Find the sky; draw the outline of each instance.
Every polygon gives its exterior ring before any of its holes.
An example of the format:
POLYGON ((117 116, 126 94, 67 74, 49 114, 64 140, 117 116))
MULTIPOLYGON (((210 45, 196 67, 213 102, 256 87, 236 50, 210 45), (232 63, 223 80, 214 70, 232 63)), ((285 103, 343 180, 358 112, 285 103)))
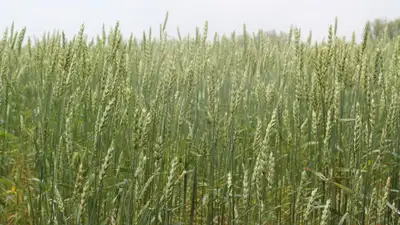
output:
POLYGON ((14 22, 16 28, 20 29, 26 25, 28 35, 40 36, 45 32, 56 30, 62 30, 70 37, 78 32, 81 24, 85 23, 85 33, 91 37, 101 33, 103 23, 108 28, 114 26, 116 21, 120 21, 120 26, 124 35, 128 36, 132 33, 139 38, 143 31, 152 27, 154 35, 159 35, 159 26, 163 23, 167 10, 169 14, 167 30, 169 36, 177 37, 177 26, 180 30, 182 35, 194 34, 197 27, 203 28, 204 23, 207 19, 209 26, 209 39, 216 33, 230 35, 233 30, 241 34, 244 22, 249 32, 256 32, 260 29, 282 31, 287 32, 292 25, 301 28, 303 38, 312 30, 314 39, 322 40, 328 33, 328 26, 334 23, 336 15, 339 21, 338 32, 339 36, 346 36, 350 38, 354 30, 359 40, 362 35, 362 31, 366 21, 377 18, 392 19, 400 17, 400 0, 249 0, 152 0, 79 0, 60 1, 56 0, 0 0, 0 33, 14 22))

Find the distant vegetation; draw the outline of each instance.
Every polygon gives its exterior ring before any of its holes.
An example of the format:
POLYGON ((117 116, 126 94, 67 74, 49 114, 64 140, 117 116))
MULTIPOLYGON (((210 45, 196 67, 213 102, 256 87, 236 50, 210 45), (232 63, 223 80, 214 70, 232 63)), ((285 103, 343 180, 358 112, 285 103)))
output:
POLYGON ((30 37, 24 46, 25 29, 18 31, 13 26, 5 30, 0 48, 0 224, 93 224, 309 224, 399 224, 400 182, 400 37, 394 26, 381 33, 381 25, 366 26, 362 43, 358 44, 354 38, 349 41, 337 36, 337 22, 327 29, 327 41, 314 43, 311 36, 305 41, 300 41, 301 29, 294 28, 282 36, 261 32, 253 35, 243 29, 243 36, 232 34, 229 38, 207 37, 208 24, 192 38, 182 37, 173 41, 167 39, 166 22, 160 26, 160 39, 155 40, 153 31, 144 32, 141 43, 134 38, 123 40, 118 22, 110 33, 104 32, 92 41, 85 38, 84 25, 73 39, 67 40, 63 32, 54 33, 33 43, 30 37))
POLYGON ((368 21, 368 22, 371 27, 371 34, 373 38, 378 38, 383 35, 387 35, 388 38, 393 39, 397 38, 400 34, 400 18, 392 20, 376 19, 372 21, 368 21))

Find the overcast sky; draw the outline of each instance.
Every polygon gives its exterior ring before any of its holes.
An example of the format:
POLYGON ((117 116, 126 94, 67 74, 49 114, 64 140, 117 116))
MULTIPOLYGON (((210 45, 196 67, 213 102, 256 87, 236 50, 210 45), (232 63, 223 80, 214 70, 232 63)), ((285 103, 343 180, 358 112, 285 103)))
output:
POLYGON ((255 32, 259 29, 268 30, 274 29, 284 31, 288 31, 291 25, 301 27, 304 35, 308 34, 309 30, 313 30, 313 36, 318 39, 326 36, 329 24, 333 23, 336 15, 339 19, 339 35, 351 36, 352 31, 355 30, 358 38, 362 35, 361 33, 366 21, 376 18, 383 18, 392 19, 400 16, 400 0, 196 0, 135 0, 66 0, 62 1, 56 0, 0 0, 0 28, 2 33, 13 21, 18 29, 26 25, 28 35, 40 35, 44 32, 56 29, 65 31, 67 35, 76 34, 81 24, 85 22, 86 34, 95 35, 101 32, 103 22, 107 27, 113 26, 118 19, 121 24, 122 32, 127 35, 131 33, 139 37, 142 32, 152 26, 154 33, 158 35, 159 24, 163 23, 166 12, 169 11, 169 19, 167 29, 169 35, 176 36, 176 29, 179 25, 182 34, 194 33, 197 25, 202 28, 205 20, 209 20, 209 31, 211 35, 215 32, 229 34, 233 31, 241 32, 243 23, 246 23, 248 31, 255 32))

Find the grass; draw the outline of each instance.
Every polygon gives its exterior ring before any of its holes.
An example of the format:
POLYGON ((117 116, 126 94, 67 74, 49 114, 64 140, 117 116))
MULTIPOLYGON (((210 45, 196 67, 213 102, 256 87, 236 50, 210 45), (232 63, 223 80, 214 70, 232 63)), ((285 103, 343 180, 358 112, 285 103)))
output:
POLYGON ((220 37, 216 33, 213 39, 207 38, 208 26, 206 22, 201 33, 198 27, 195 37, 181 37, 177 40, 167 40, 166 22, 160 26, 160 35, 156 39, 151 29, 143 34, 141 42, 134 38, 123 39, 118 23, 108 34, 103 28, 103 34, 92 40, 86 38, 83 25, 76 36, 68 41, 63 32, 48 34, 35 41, 29 38, 24 45, 25 29, 18 31, 12 26, 5 31, 0 46, 0 224, 260 224, 399 224, 400 106, 400 37, 391 41, 385 33, 376 39, 370 38, 368 26, 362 43, 356 43, 355 38, 349 41, 336 35, 337 23, 329 27, 327 42, 313 42, 311 36, 305 42, 300 39, 301 29, 291 28, 288 39, 271 38, 261 32, 252 35, 243 27, 243 36, 220 37))

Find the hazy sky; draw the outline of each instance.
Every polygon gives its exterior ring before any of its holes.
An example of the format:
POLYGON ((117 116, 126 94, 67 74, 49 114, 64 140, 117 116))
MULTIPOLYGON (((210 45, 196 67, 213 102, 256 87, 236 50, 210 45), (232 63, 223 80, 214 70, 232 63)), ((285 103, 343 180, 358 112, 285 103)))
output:
POLYGON ((44 32, 56 29, 63 29, 67 35, 73 35, 79 30, 80 24, 85 23, 86 27, 86 34, 95 35, 101 32, 103 22, 107 27, 113 26, 118 19, 121 24, 122 33, 128 35, 132 32, 139 37, 143 30, 147 30, 151 25, 154 34, 158 35, 159 24, 163 23, 166 11, 169 11, 169 19, 167 29, 169 35, 176 36, 176 29, 179 25, 182 34, 194 33, 197 25, 202 28, 205 20, 209 21, 210 38, 214 32, 230 34, 234 30, 241 33, 243 23, 246 23, 248 31, 255 32, 259 29, 268 30, 274 29, 288 31, 291 25, 301 27, 304 35, 308 34, 309 30, 313 30, 313 36, 319 39, 326 36, 329 24, 333 23, 335 16, 339 17, 339 25, 338 34, 349 36, 354 29, 359 38, 365 23, 368 19, 381 18, 393 19, 400 16, 400 0, 196 0, 149 0, 145 1, 123 0, 66 0, 62 1, 54 0, 0 0, 0 28, 2 33, 13 21, 18 29, 27 26, 27 35, 40 35, 44 32))

